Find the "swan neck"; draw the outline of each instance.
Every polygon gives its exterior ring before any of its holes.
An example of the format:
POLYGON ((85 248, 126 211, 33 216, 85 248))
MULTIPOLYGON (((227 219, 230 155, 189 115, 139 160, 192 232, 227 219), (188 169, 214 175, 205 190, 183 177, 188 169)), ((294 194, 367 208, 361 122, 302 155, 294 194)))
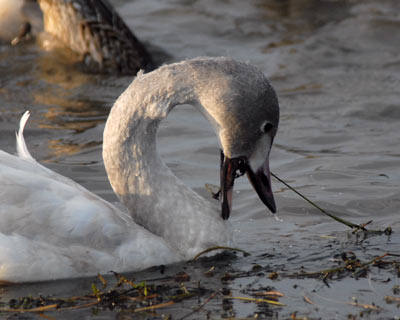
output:
MULTIPOLYGON (((122 95, 118 98, 111 111, 105 127, 103 143, 103 159, 112 188, 121 201, 127 208, 135 221, 163 239, 186 258, 191 258, 199 252, 207 248, 217 245, 228 245, 230 241, 230 234, 228 225, 223 221, 217 209, 217 203, 212 203, 200 196, 178 179, 164 163, 158 154, 156 146, 156 135, 159 124, 175 106, 182 104, 190 104, 202 110, 203 108, 198 95, 198 86, 192 85, 191 77, 187 73, 188 69, 178 65, 171 65, 145 75, 139 75, 122 95)), ((196 79, 196 84, 201 84, 207 81, 202 82, 196 79)))

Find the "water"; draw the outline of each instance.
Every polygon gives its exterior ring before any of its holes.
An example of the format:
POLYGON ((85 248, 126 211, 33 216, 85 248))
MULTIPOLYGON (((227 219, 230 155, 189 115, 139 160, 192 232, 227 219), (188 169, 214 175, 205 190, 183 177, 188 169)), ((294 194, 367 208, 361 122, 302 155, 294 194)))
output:
MULTIPOLYGON (((376 319, 400 318, 400 310, 397 303, 388 304, 384 296, 395 296, 394 286, 400 284, 398 269, 394 266, 384 269, 371 267, 367 276, 359 278, 348 276, 343 280, 329 281, 329 287, 320 280, 291 278, 286 275, 305 270, 309 272, 336 267, 341 253, 351 251, 364 262, 387 252, 399 254, 400 162, 399 128, 400 118, 400 4, 397 0, 343 1, 304 0, 282 1, 267 0, 189 1, 111 1, 135 33, 148 45, 158 61, 171 62, 202 55, 226 55, 255 64, 266 74, 277 91, 281 108, 280 128, 271 154, 271 170, 325 209, 355 223, 362 223, 372 220, 371 229, 382 229, 390 225, 396 231, 390 236, 375 236, 364 239, 350 234, 346 227, 324 216, 277 181, 273 183, 280 221, 276 220, 261 203, 245 178, 237 180, 232 217, 238 247, 250 252, 252 256, 228 259, 211 280, 203 275, 210 265, 196 264, 181 264, 166 271, 172 273, 182 269, 192 275, 192 283, 199 280, 213 287, 226 270, 249 271, 256 263, 263 268, 264 274, 233 279, 225 285, 237 296, 249 296, 250 289, 270 286, 286 295, 279 300, 287 307, 276 307, 233 300, 228 307, 218 299, 214 299, 191 318, 204 318, 209 310, 212 317, 253 317, 256 312, 262 318, 287 318, 295 312, 298 317, 341 319, 350 315, 376 319), (356 301, 361 304, 374 304, 380 307, 379 311, 366 311, 362 307, 350 305, 356 301), (270 270, 282 275, 275 281, 266 277, 270 270), (307 303, 305 297, 309 298, 313 304, 307 303)), ((95 76, 84 74, 56 55, 41 51, 33 41, 16 47, 2 44, 0 50, 0 149, 13 153, 15 149, 14 133, 23 110, 30 109, 32 114, 25 136, 33 157, 52 169, 75 180, 110 201, 116 200, 108 183, 101 159, 102 130, 112 103, 131 81, 132 77, 95 76)), ((173 111, 159 131, 159 149, 165 160, 177 175, 202 195, 208 196, 204 183, 218 184, 219 151, 216 139, 208 123, 190 107, 185 106, 173 111)), ((43 293, 65 296, 90 292, 91 279, 9 287, 2 295, 3 302, 13 296, 43 293)), ((200 303, 196 298, 161 310, 157 314, 172 314, 175 319, 188 313, 200 303)), ((132 275, 138 279, 154 278, 154 272, 146 271, 132 275)), ((96 317, 119 318, 119 311, 104 312, 96 317)), ((55 313, 56 318, 75 318, 77 313, 55 313)), ((91 317, 89 310, 79 312, 80 317, 91 317)), ((386 261, 400 259, 387 256, 386 261)))

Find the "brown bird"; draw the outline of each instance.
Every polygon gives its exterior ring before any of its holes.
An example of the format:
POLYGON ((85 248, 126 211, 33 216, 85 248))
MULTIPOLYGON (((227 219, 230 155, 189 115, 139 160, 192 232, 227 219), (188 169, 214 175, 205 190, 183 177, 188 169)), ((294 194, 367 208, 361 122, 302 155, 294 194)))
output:
POLYGON ((149 71, 154 68, 152 57, 144 46, 130 30, 116 11, 106 0, 37 0, 44 15, 44 31, 56 38, 64 45, 79 55, 79 59, 92 71, 104 73, 135 74, 140 70, 149 71))

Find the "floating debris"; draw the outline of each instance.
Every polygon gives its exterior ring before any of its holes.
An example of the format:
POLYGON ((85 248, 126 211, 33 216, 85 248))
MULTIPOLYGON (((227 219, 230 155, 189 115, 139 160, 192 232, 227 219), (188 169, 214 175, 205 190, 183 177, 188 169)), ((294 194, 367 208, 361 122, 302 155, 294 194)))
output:
POLYGON ((243 250, 238 248, 234 248, 225 246, 214 246, 216 247, 212 247, 205 250, 196 255, 193 259, 195 261, 201 256, 212 251, 219 250, 224 250, 237 251, 243 253, 244 256, 248 256, 251 254, 243 250))
POLYGON ((260 303, 266 303, 279 306, 285 306, 285 304, 272 300, 256 298, 244 297, 237 297, 225 296, 224 299, 240 300, 244 301, 260 303))

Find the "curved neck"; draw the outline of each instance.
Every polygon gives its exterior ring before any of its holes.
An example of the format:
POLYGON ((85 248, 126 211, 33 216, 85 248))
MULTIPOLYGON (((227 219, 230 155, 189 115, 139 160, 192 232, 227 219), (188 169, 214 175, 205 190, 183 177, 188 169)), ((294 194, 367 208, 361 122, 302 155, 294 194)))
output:
POLYGON ((156 145, 156 134, 160 121, 165 118, 174 107, 181 104, 191 104, 197 108, 209 119, 208 113, 201 105, 198 92, 207 82, 206 78, 200 79, 199 74, 183 63, 163 67, 154 72, 138 76, 123 94, 118 98, 111 111, 105 127, 103 145, 103 156, 106 169, 113 190, 130 211, 135 221, 152 232, 166 239, 168 243, 189 259, 199 251, 215 245, 229 244, 229 237, 225 224, 221 218, 219 212, 207 201, 181 182, 162 161, 157 152, 156 145))

